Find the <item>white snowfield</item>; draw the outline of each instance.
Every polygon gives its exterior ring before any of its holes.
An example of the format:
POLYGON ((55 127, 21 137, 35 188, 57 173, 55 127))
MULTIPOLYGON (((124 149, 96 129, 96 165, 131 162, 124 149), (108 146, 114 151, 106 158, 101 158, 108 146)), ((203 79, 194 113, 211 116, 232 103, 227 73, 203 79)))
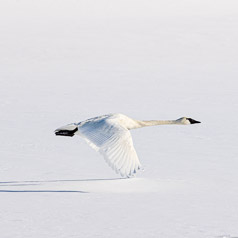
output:
POLYGON ((144 237, 183 238, 238 238, 238 172, 238 151, 237 147, 238 125, 237 63, 238 59, 238 3, 234 0, 154 1, 134 0, 122 1, 109 0, 95 1, 54 0, 32 1, 28 0, 14 1, 1 0, 0 5, 0 190, 0 238, 95 238, 144 237), (144 120, 169 119, 187 116, 203 122, 189 126, 178 126, 168 125, 144 128, 131 131, 134 146, 144 170, 139 170, 135 178, 125 179, 116 174, 80 137, 56 137, 54 133, 56 127, 110 113, 120 112, 132 118, 144 120))

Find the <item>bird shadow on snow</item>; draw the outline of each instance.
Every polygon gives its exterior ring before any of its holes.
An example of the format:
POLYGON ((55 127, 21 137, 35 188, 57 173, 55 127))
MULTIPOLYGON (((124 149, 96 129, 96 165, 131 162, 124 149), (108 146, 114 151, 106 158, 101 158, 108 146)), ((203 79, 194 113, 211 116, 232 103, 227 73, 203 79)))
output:
POLYGON ((63 190, 54 190, 56 191, 52 190, 0 190, 0 192, 5 193, 3 192, 8 193, 89 193, 85 191, 79 191, 63 190))
POLYGON ((88 191, 84 191, 76 189, 26 189, 24 188, 34 186, 38 187, 49 184, 58 184, 76 182, 88 182, 86 183, 101 181, 105 181, 122 180, 126 178, 111 178, 109 179, 84 179, 64 180, 39 180, 19 181, 8 181, 0 182, 0 193, 50 193, 89 193, 88 191), (25 189, 1 189, 1 187, 22 187, 25 189))
POLYGON ((94 179, 96 178, 88 179, 60 180, 47 180, 43 181, 38 180, 20 181, 4 181, 0 182, 0 193, 48 193, 112 193, 152 193, 156 192, 160 193, 169 192, 182 188, 184 186, 184 182, 182 181, 166 179, 146 178, 110 178, 108 179, 104 178, 94 179))

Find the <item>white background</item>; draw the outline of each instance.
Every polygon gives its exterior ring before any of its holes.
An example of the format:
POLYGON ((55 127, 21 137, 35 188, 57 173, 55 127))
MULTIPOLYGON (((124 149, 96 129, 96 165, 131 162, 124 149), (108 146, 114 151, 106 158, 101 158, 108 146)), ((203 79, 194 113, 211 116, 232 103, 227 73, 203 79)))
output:
POLYGON ((24 238, 119 237, 155 237, 172 238, 238 237, 238 175, 237 127, 238 108, 237 84, 238 62, 238 3, 234 0, 189 0, 150 1, 80 0, 37 1, 27 0, 0 1, 0 233, 3 238, 24 238), (132 131, 134 144, 144 169, 134 179, 122 179, 111 170, 99 155, 86 145, 81 138, 55 137, 54 131, 57 127, 73 122, 77 122, 96 116, 116 112, 123 113, 135 119, 147 120, 156 119, 175 119, 186 116, 199 120, 202 124, 187 126, 166 126, 146 128, 132 131))

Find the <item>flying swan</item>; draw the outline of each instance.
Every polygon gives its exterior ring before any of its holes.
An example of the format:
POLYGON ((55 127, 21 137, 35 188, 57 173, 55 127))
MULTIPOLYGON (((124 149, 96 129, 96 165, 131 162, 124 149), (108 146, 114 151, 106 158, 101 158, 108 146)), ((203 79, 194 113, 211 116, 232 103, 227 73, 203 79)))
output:
POLYGON ((59 128, 54 131, 57 136, 71 136, 78 135, 84 138, 89 145, 94 149, 102 154, 105 160, 113 170, 120 174, 123 177, 131 177, 141 168, 141 164, 139 160, 133 144, 132 138, 129 130, 148 126, 165 125, 187 125, 191 124, 200 123, 200 122, 190 118, 184 117, 180 118, 176 120, 155 120, 145 121, 135 120, 130 118, 125 115, 121 114, 109 114, 89 119, 78 123, 72 123, 65 126, 59 128))

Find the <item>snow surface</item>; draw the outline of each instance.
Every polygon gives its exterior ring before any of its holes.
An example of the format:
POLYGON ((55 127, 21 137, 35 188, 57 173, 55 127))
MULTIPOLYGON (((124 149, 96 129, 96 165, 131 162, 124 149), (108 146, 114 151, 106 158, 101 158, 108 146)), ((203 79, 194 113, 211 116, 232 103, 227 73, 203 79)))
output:
POLYGON ((238 110, 237 78, 238 68, 238 3, 234 0, 183 0, 155 1, 135 0, 108 1, 44 0, 40 1, 24 0, 13 1, 1 0, 0 7, 0 163, 0 238, 25 238, 118 237, 204 238, 209 237, 225 238, 238 237, 238 153, 237 146, 238 126, 237 122, 238 110), (159 119, 175 119, 186 116, 199 120, 202 124, 187 126, 164 126, 140 129, 132 131, 135 148, 145 170, 133 179, 122 179, 111 170, 100 155, 87 146, 80 137, 56 137, 53 132, 57 127, 96 116, 116 112, 123 113, 133 118, 142 120, 159 119))

